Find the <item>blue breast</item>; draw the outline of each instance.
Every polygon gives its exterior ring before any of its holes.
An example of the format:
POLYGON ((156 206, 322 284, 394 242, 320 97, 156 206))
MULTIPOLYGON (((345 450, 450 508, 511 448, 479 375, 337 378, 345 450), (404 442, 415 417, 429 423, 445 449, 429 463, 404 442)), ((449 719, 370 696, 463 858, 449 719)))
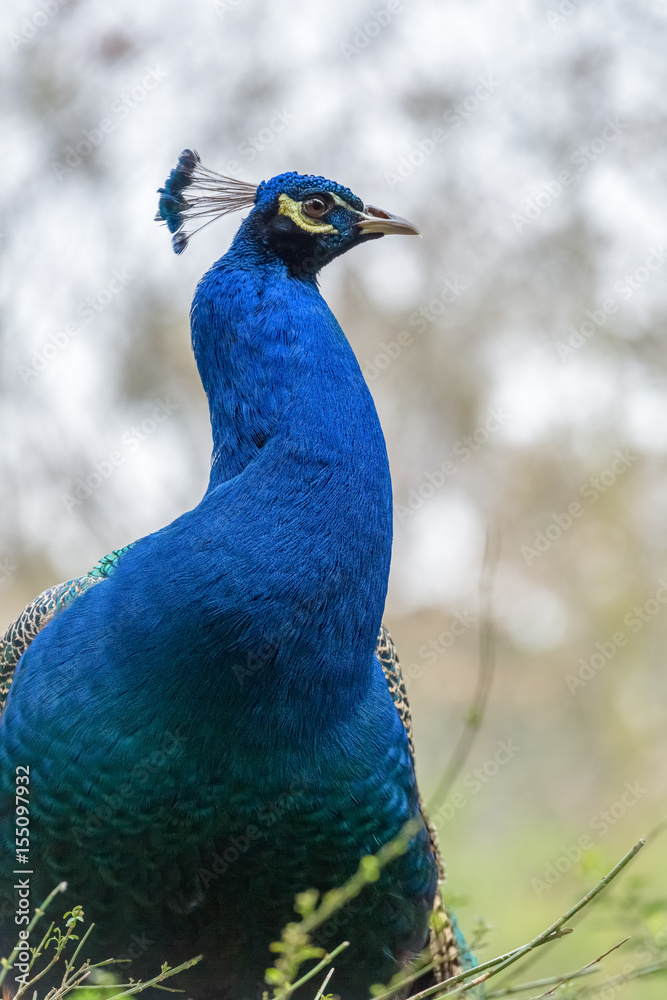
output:
MULTIPOLYGON (((212 977, 237 997, 252 987, 267 962, 266 948, 292 913, 293 894, 311 885, 331 889, 353 873, 361 855, 379 849, 419 807, 407 740, 374 652, 385 599, 391 547, 391 488, 386 451, 377 416, 353 353, 313 281, 292 278, 281 265, 259 259, 242 228, 232 249, 200 282, 192 310, 193 346, 211 409, 213 460, 208 490, 197 507, 132 546, 108 581, 84 594, 39 634, 20 662, 0 724, 0 816, 5 852, 11 841, 11 776, 18 763, 32 768, 34 849, 42 854, 35 889, 44 892, 66 876, 73 903, 85 898, 106 947, 116 949, 139 927, 156 943, 143 959, 178 961, 208 947, 219 966, 212 977)), ((341 975, 352 992, 391 975, 406 955, 422 946, 435 885, 435 869, 425 831, 350 911, 345 935, 356 941, 341 975)))

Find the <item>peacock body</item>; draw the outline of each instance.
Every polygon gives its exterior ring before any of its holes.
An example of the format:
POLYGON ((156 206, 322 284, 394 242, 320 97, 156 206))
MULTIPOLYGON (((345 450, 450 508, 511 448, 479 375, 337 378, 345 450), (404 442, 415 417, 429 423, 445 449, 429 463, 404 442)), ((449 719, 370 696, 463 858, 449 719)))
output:
MULTIPOLYGON (((209 486, 200 503, 169 525, 112 555, 99 569, 41 601, 4 638, 6 705, 0 717, 0 846, 2 903, 0 954, 8 954, 15 940, 14 782, 17 767, 29 768, 31 795, 31 900, 36 906, 60 880, 68 881, 66 903, 80 903, 97 926, 89 948, 95 959, 126 956, 123 976, 147 978, 167 959, 172 966, 202 952, 205 959, 178 983, 195 1000, 253 1000, 261 995, 271 944, 294 914, 294 896, 307 888, 335 889, 421 810, 399 682, 392 698, 385 673, 398 670, 385 634, 376 653, 388 578, 392 530, 391 484, 384 440, 374 405, 353 352, 316 286, 319 267, 350 247, 388 232, 415 231, 405 222, 364 206, 350 191, 322 178, 286 174, 252 189, 254 205, 228 251, 199 282, 191 312, 193 349, 210 406, 213 452, 209 486)), ((363 1000, 375 982, 386 982, 426 945, 438 879, 437 852, 425 820, 403 853, 314 940, 328 948, 347 938, 352 946, 339 957, 331 987, 346 1000, 363 1000)), ((185 244, 183 219, 198 212, 184 192, 198 180, 198 158, 186 152, 162 193, 161 210, 181 250, 185 244)), ((441 974, 457 970, 452 932, 444 934, 441 974)), ((224 185, 215 211, 224 210, 224 185)))

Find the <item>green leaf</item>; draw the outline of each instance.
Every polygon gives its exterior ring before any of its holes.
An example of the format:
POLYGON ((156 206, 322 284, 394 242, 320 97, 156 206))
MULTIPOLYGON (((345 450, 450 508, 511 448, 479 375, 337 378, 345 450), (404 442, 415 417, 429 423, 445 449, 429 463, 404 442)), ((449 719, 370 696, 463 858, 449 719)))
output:
POLYGON ((265 972, 265 981, 268 985, 275 986, 279 986, 283 985, 283 975, 279 970, 273 967, 268 967, 265 972))
POLYGON ((360 864, 360 869, 364 880, 370 883, 377 881, 380 876, 380 867, 377 858, 371 854, 362 858, 360 864))

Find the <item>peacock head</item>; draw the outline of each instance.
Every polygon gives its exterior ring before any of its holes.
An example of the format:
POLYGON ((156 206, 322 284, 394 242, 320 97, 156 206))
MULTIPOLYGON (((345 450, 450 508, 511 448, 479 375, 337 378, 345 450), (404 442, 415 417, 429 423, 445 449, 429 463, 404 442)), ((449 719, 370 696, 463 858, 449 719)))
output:
POLYGON ((363 202, 347 188, 319 176, 284 173, 256 186, 214 173, 203 166, 196 151, 184 150, 163 189, 158 189, 161 195, 156 220, 166 223, 171 234, 174 251, 178 254, 185 249, 191 236, 210 222, 229 212, 253 207, 243 229, 268 252, 282 260, 294 272, 306 275, 316 273, 324 265, 353 246, 389 234, 419 235, 418 230, 406 220, 363 202))

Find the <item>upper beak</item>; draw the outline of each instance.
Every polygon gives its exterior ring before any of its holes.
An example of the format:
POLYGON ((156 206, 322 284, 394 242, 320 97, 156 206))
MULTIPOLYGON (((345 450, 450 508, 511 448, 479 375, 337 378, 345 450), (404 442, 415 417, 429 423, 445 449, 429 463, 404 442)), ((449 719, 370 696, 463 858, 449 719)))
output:
POLYGON ((374 206, 366 205, 356 225, 357 229, 364 233, 396 234, 411 235, 421 235, 418 229, 411 223, 405 219, 391 214, 374 206))

